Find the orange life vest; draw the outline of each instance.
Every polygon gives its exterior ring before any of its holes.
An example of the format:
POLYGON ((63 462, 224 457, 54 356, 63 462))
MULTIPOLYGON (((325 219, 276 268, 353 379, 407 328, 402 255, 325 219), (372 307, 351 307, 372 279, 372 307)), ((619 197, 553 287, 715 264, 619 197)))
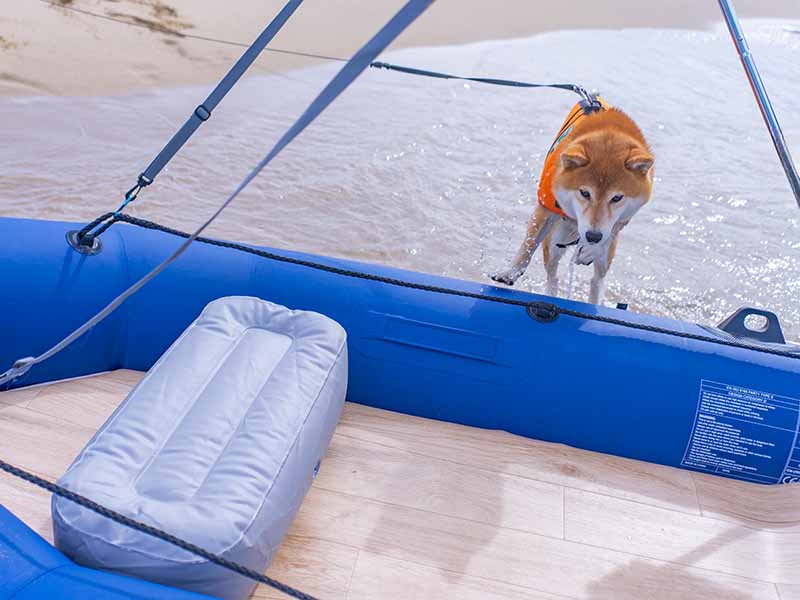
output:
POLYGON ((577 124, 589 115, 599 110, 608 110, 609 106, 598 96, 593 96, 600 105, 599 109, 595 106, 591 106, 585 101, 581 101, 574 106, 565 120, 545 159, 538 190, 538 201, 540 205, 557 214, 567 217, 558 204, 552 188, 553 182, 562 150, 568 146, 568 141, 577 124))

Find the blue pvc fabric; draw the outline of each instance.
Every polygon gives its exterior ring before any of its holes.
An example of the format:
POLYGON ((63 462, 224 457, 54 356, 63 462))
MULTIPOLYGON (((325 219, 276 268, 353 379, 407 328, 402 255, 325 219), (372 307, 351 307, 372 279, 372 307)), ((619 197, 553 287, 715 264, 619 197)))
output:
MULTIPOLYGON (((549 324, 536 321, 521 307, 412 289, 339 275, 195 242, 178 261, 77 342, 14 383, 19 386, 120 368, 147 370, 210 301, 223 296, 250 295, 296 309, 317 311, 339 322, 347 330, 350 355, 348 400, 399 412, 480 427, 506 430, 523 436, 631 458, 767 484, 796 481, 800 474, 800 450, 796 449, 800 404, 800 360, 564 315, 549 324)), ((118 223, 103 236, 104 251, 90 257, 69 248, 63 236, 75 224, 0 218, 0 238, 16 243, 0 245, 0 330, 0 364, 8 364, 18 356, 39 352, 84 321, 184 241, 165 233, 118 223)), ((418 283, 529 301, 546 300, 577 310, 707 337, 709 332, 697 325, 370 264, 284 251, 285 255, 418 283)))
POLYGON ((120 575, 108 573, 78 566, 25 525, 9 511, 0 504, 0 600, 71 600, 84 599, 125 600, 214 600, 209 596, 188 592, 120 575))

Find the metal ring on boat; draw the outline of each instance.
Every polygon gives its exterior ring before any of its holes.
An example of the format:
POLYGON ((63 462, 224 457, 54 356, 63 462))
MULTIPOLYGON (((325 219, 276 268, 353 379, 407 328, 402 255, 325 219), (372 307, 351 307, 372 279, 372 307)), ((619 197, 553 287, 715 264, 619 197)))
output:
POLYGON ((102 251, 102 242, 99 236, 92 236, 92 244, 84 244, 79 236, 79 230, 71 230, 66 233, 66 238, 69 245, 76 251, 85 255, 96 255, 102 251))

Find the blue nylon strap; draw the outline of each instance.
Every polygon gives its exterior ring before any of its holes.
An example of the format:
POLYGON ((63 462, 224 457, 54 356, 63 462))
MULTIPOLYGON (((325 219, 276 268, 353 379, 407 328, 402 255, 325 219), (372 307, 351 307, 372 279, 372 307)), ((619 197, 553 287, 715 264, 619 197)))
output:
POLYGON ((142 187, 150 184, 173 157, 197 130, 201 124, 210 118, 213 111, 243 75, 301 4, 304 0, 289 0, 283 8, 239 59, 201 105, 199 105, 184 124, 175 134, 161 151, 140 176, 138 185, 142 187))
POLYGON ((270 151, 255 167, 216 211, 166 259, 116 297, 99 312, 59 342, 38 356, 20 359, 9 369, 0 375, 0 385, 8 383, 28 371, 31 367, 48 359, 65 348, 115 311, 121 304, 174 262, 235 199, 266 166, 273 159, 328 107, 369 65, 372 60, 380 53, 422 13, 432 4, 434 0, 409 0, 392 19, 349 60, 270 151))
POLYGON ((235 198, 263 169, 276 156, 293 140, 370 65, 374 59, 423 12, 432 4, 434 0, 409 0, 401 10, 371 39, 348 61, 286 133, 281 138, 273 148, 241 183, 222 208, 235 198))

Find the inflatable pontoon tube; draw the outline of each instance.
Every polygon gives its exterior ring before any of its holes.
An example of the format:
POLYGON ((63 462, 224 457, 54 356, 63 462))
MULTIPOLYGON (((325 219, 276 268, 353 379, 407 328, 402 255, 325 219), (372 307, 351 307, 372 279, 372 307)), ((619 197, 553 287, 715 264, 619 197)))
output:
MULTIPOLYGON (((800 359, 691 338, 713 335, 699 325, 381 266, 285 251, 279 254, 373 274, 522 302, 546 301, 597 317, 592 319, 562 315, 549 322, 537 321, 521 306, 416 289, 341 275, 197 242, 178 261, 124 304, 116 313, 62 353, 31 370, 16 386, 120 368, 147 370, 210 301, 223 296, 248 294, 297 309, 317 311, 337 321, 347 330, 349 355, 348 400, 399 412, 485 428, 506 430, 523 436, 631 458, 767 484, 795 481, 800 475, 800 450, 795 450, 800 414, 800 359), (599 320, 612 318, 632 323, 641 329, 599 320), (656 326, 674 331, 676 336, 648 329, 656 326)), ((78 228, 75 224, 0 218, 0 282, 0 329, 3 333, 0 364, 7 366, 20 356, 35 355, 62 338, 175 249, 182 239, 170 234, 119 223, 103 234, 103 251, 91 257, 77 253, 64 241, 66 232, 78 228)))

